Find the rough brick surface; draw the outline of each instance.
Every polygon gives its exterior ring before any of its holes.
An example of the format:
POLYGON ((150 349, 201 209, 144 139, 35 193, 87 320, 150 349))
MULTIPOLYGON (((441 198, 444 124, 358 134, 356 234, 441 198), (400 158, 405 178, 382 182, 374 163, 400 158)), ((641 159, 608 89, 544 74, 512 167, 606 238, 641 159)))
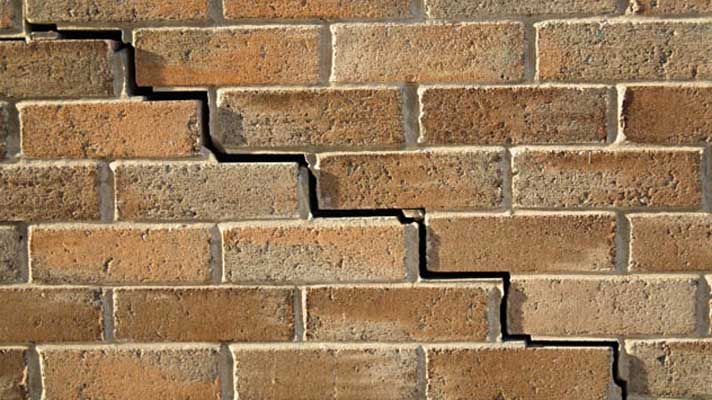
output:
POLYGON ((20 250, 20 234, 14 226, 0 226, 0 284, 7 283, 13 283, 17 282, 21 279, 20 250))
POLYGON ((27 18, 32 23, 134 23, 152 21, 206 21, 208 17, 208 0, 162 0, 158 2, 150 0, 133 0, 129 2, 106 0, 26 0, 27 18))
POLYGON ((349 0, 334 2, 315 0, 307 0, 296 2, 292 0, 263 0, 259 2, 248 0, 223 0, 224 15, 227 19, 262 18, 290 19, 305 18, 352 19, 384 19, 388 18, 397 19, 410 16, 411 0, 349 0))
POLYGON ((22 30, 22 0, 0 0, 0 34, 11 34, 16 33, 22 30))
POLYGON ((677 15, 693 16, 704 15, 712 13, 712 3, 706 0, 633 0, 631 3, 631 11, 640 14, 647 16, 679 16, 677 15))
POLYGON ((12 130, 10 124, 9 114, 10 106, 7 102, 0 102, 0 161, 7 157, 7 141, 12 130))
POLYGON ((576 0, 572 1, 562 0, 501 0, 496 2, 485 0, 425 0, 427 15, 433 18, 475 18, 544 15, 565 15, 598 13, 603 14, 615 11, 616 7, 616 0, 576 0))
POLYGON ((26 352, 24 348, 16 348, 0 347, 0 397, 4 400, 27 400, 27 389, 25 377, 27 367, 25 362, 26 352))

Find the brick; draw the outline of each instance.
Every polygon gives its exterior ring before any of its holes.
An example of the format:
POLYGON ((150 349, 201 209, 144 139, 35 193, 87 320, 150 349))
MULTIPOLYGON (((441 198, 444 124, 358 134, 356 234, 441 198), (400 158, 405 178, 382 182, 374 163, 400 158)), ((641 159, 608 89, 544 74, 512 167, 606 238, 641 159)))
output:
POLYGON ((115 300, 116 337, 122 341, 153 342, 197 342, 290 341, 294 335, 294 298, 296 294, 293 289, 251 288, 187 288, 183 289, 169 288, 157 289, 118 289, 114 292, 115 300))
POLYGON ((306 299, 307 321, 306 335, 309 341, 345 341, 410 342, 481 341, 492 339, 498 335, 494 312, 498 313, 500 297, 499 289, 494 284, 485 282, 465 283, 457 285, 442 285, 428 284, 393 286, 368 286, 308 288, 306 299))
POLYGON ((225 220, 236 219, 298 217, 298 165, 291 163, 261 163, 221 164, 210 162, 126 162, 112 164, 116 180, 118 218, 125 220, 225 220))
POLYGON ((7 288, 0 288, 0 313, 3 317, 3 323, 0 327, 0 341, 7 342, 80 342, 97 341, 102 339, 102 316, 101 291, 92 289, 7 288))
POLYGON ((603 81, 670 80, 705 80, 712 78, 712 61, 708 56, 712 48, 712 25, 704 22, 678 22, 664 21, 656 22, 604 21, 589 22, 550 21, 536 24, 538 51, 538 79, 545 80, 598 82, 603 81))
POLYGON ((468 345, 459 347, 429 348, 427 352, 428 388, 428 398, 433 400, 474 398, 481 399, 516 399, 539 400, 562 399, 595 400, 606 400, 614 398, 613 393, 619 393, 612 376, 613 355, 611 349, 587 347, 565 348, 561 347, 527 348, 518 345, 476 346, 468 345))
POLYGON ((33 23, 128 23, 182 21, 208 21, 208 0, 161 0, 159 4, 151 0, 133 0, 129 2, 119 2, 112 0, 26 0, 27 8, 27 20, 33 23))
POLYGON ((255 26, 251 27, 207 28, 171 28, 141 29, 134 31, 134 45, 136 49, 136 81, 141 86, 220 86, 256 84, 314 84, 319 82, 320 72, 319 61, 320 55, 321 28, 317 26, 255 26))
POLYGON ((442 19, 501 17, 543 15, 603 14, 614 12, 616 8, 616 0, 582 0, 566 1, 528 0, 503 0, 495 2, 484 0, 426 0, 426 12, 429 17, 442 19))
POLYGON ((639 143, 668 144, 700 144, 712 142, 712 86, 695 87, 691 86, 626 86, 621 117, 624 125, 623 132, 628 141, 639 143))
POLYGON ((201 136, 201 105, 199 101, 153 101, 109 100, 101 101, 24 103, 19 106, 22 136, 22 149, 24 157, 35 158, 175 158, 199 155, 201 136))
POLYGON ((428 214, 426 218, 428 237, 428 270, 439 272, 499 272, 522 273, 615 272, 614 254, 615 250, 616 219, 614 214, 588 213, 523 213, 514 215, 472 214, 428 214))
POLYGON ((570 87, 492 87, 480 88, 470 87, 444 88, 432 87, 421 90, 421 135, 419 142, 430 145, 481 145, 569 143, 600 143, 606 140, 607 91, 603 88, 595 87, 576 88, 570 87))
POLYGON ((510 334, 526 334, 538 337, 614 337, 694 335, 696 323, 696 297, 700 285, 697 278, 683 275, 674 277, 656 276, 613 276, 609 277, 571 276, 514 277, 511 283, 507 314, 510 334))
POLYGON ((91 162, 63 162, 61 163, 25 163, 0 165, 0 220, 17 221, 99 220, 100 216, 98 188, 99 182, 99 165, 91 162))
POLYGON ((418 245, 418 228, 415 224, 403 225, 397 219, 374 218, 355 219, 317 219, 306 221, 247 222, 222 226, 224 271, 226 281, 240 283, 261 282, 274 283, 301 283, 375 281, 403 281, 410 271, 417 271, 418 245))
POLYGON ((200 345, 181 346, 169 345, 159 346, 98 346, 62 347, 48 346, 39 348, 45 398, 59 400, 88 399, 121 400, 144 399, 164 400, 175 399, 212 400, 220 398, 221 377, 219 371, 220 355, 218 346, 200 345))
POLYGON ((89 285, 124 284, 166 284, 209 283, 211 269, 210 240, 211 236, 208 226, 120 225, 76 225, 32 227, 30 233, 30 246, 31 268, 34 281, 49 284, 85 284, 89 285))
POLYGON ((10 117, 10 111, 11 105, 5 102, 0 102, 0 161, 8 156, 7 151, 7 143, 10 138, 11 132, 12 131, 10 117))
POLYGON ((314 169, 317 176, 318 201, 321 209, 381 209, 385 208, 412 209, 416 208, 437 209, 489 209, 499 207, 502 201, 503 155, 500 149, 430 149, 419 151, 397 152, 325 153, 317 154, 317 163, 314 169))
POLYGON ((0 34, 6 34, 19 33, 23 30, 22 17, 22 0, 0 0, 0 34))
POLYGON ((332 26, 334 50, 332 81, 345 83, 372 82, 453 82, 462 81, 485 82, 514 82, 524 78, 524 36, 522 24, 512 22, 495 23, 419 24, 338 24, 332 26))
POLYGON ((630 372, 628 382, 629 392, 636 394, 664 397, 706 399, 712 396, 712 343, 711 339, 693 340, 670 340, 626 341, 626 349, 630 372))
POLYGON ((547 208, 561 207, 572 208, 590 207, 601 208, 619 207, 624 208, 644 207, 649 208, 676 207, 698 207, 702 199, 701 175, 702 153, 699 149, 601 149, 591 148, 569 149, 543 149, 521 148, 513 150, 513 194, 515 206, 522 207, 547 208))
POLYGON ((634 13, 650 16, 683 15, 688 16, 709 15, 712 11, 712 3, 706 0, 634 0, 631 5, 631 8, 634 13))
POLYGON ((256 346, 232 346, 235 363, 236 394, 243 400, 265 399, 281 400, 296 399, 358 399, 383 400, 418 399, 423 397, 418 388, 417 356, 415 348, 408 348, 384 346, 360 346, 336 347, 328 345, 309 346, 304 344, 298 346, 282 346, 278 347, 256 346), (309 371, 302 374, 296 371, 309 371))
POLYGON ((271 0, 256 2, 249 0, 223 0, 224 15, 226 19, 236 19, 251 18, 268 19, 272 18, 283 19, 313 18, 336 19, 397 19, 411 16, 410 7, 410 0, 350 0, 335 2, 327 2, 316 0, 308 0, 297 2, 290 0, 271 0))
POLYGON ((0 284, 7 283, 15 283, 19 282, 21 278, 20 249, 20 235, 14 226, 4 226, 0 225, 0 284))
POLYGON ((31 42, 17 41, 5 41, 0 44, 0 57, 4 66, 0 73, 0 97, 13 98, 67 98, 90 97, 110 97, 114 95, 114 73, 112 69, 112 61, 114 42, 101 40, 44 40, 31 42))
POLYGON ((229 151, 256 149, 318 149, 344 147, 351 149, 357 147, 396 146, 405 144, 405 134, 401 105, 403 101, 400 89, 394 87, 373 89, 233 89, 219 91, 215 142, 229 151))
POLYGON ((26 380, 27 368, 25 360, 26 354, 26 350, 22 348, 16 348, 0 347, 0 397, 4 400, 29 400, 26 380))

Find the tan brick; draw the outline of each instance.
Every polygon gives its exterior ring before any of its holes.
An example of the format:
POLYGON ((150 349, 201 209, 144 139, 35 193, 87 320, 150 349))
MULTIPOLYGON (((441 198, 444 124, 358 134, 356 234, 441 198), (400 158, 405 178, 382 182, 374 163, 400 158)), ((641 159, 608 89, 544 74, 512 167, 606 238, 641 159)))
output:
POLYGON ((22 17, 22 0, 0 0, 0 34, 7 34, 18 33, 23 30, 22 17))
POLYGON ((98 187, 99 183, 99 165, 91 162, 25 163, 0 165, 0 220, 17 221, 98 220, 100 217, 98 187))
POLYGON ((219 86, 254 84, 311 84, 319 82, 320 72, 319 61, 321 33, 320 26, 254 26, 248 27, 204 28, 171 28, 141 29, 134 31, 134 45, 136 49, 136 78, 139 86, 219 86))
POLYGON ((707 15, 712 13, 712 4, 707 0, 633 0, 631 4, 631 8, 634 13, 650 16, 681 15, 690 16, 707 15))
POLYGON ((623 131, 628 141, 639 143, 670 144, 699 144, 712 142, 712 86, 633 86, 625 88, 625 92, 621 117, 624 125, 623 131))
POLYGON ((0 74, 0 97, 17 98, 66 98, 89 97, 109 97, 114 95, 114 74, 112 67, 113 42, 100 40, 48 40, 31 42, 17 41, 5 41, 0 44, 0 59, 6 60, 0 74))
POLYGON ((0 347, 0 397, 4 400, 29 400, 26 380, 27 368, 25 359, 27 351, 23 348, 11 347, 0 347))
POLYGON ((342 400, 346 399, 383 400, 422 399, 418 386, 417 357, 415 348, 402 348, 386 346, 359 346, 337 347, 326 345, 313 346, 302 344, 298 346, 232 346, 235 363, 235 373, 236 391, 238 398, 246 400, 269 399, 275 400, 308 399, 328 399, 342 400))
POLYGON ((291 163, 262 163, 220 164, 209 162, 126 162, 112 164, 116 180, 118 218, 126 220, 222 220, 257 218, 298 217, 298 165, 291 163))
POLYGON ((565 348, 560 347, 528 348, 519 345, 471 346, 457 347, 429 348, 427 352, 428 366, 428 398, 433 400, 474 398, 481 399, 516 399, 539 400, 564 399, 591 400, 606 400, 614 398, 613 393, 620 393, 613 380, 612 372, 613 356, 611 349, 587 347, 565 348))
POLYGON ((338 24, 332 26, 334 51, 332 82, 450 82, 463 81, 486 82, 511 82, 523 79, 524 34, 522 25, 514 22, 494 23, 420 24, 338 24))
POLYGON ((208 0, 161 0, 157 2, 153 0, 133 0, 129 2, 109 0, 26 0, 27 14, 28 21, 35 23, 127 23, 177 21, 208 21, 208 0))
POLYGON ((308 288, 306 297, 307 325, 306 333, 309 341, 346 341, 407 342, 416 341, 433 342, 456 341, 481 341, 492 339, 499 334, 496 315, 499 311, 500 292, 496 285, 486 282, 464 283, 452 285, 420 284, 416 285, 331 287, 308 288))
POLYGON ((0 313, 3 317, 3 322, 0 326, 0 342, 78 342, 97 341, 102 338, 102 316, 101 291, 92 289, 78 289, 20 288, 0 288, 0 313))
POLYGON ((396 146, 405 144, 405 135, 401 105, 403 101, 400 90, 396 87, 373 89, 236 89, 222 90, 218 94, 217 129, 213 137, 216 143, 229 151, 256 149, 313 149, 345 147, 351 149, 358 147, 396 146))
POLYGON ((610 337, 625 336, 632 337, 648 335, 657 336, 694 335, 696 325, 696 299, 700 284, 697 278, 688 276, 667 277, 654 276, 613 276, 609 277, 569 276, 513 277, 511 284, 507 314, 510 334, 526 334, 538 337, 610 337))
POLYGON ((32 227, 30 234, 30 255, 33 280, 48 284, 109 284, 208 283, 210 279, 210 234, 208 226, 123 225, 76 225, 32 227))
POLYGON ((20 237, 19 233, 14 226, 4 226, 0 225, 0 284, 7 283, 16 283, 21 279, 20 248, 20 237))
POLYGON ((600 81, 671 80, 704 80, 712 78, 712 61, 709 56, 712 46, 712 24, 701 22, 674 22, 668 21, 654 22, 606 21, 602 20, 577 22, 551 21, 536 24, 538 51, 538 78, 544 80, 596 82, 600 81))
POLYGON ((247 222, 222 226, 225 280, 231 282, 306 283, 356 281, 403 281, 410 271, 417 271, 418 245, 418 228, 415 224, 403 225, 397 219, 374 218, 358 219, 319 219, 301 221, 247 222))
POLYGON ((572 1, 562 0, 508 0, 493 1, 485 0, 425 0, 426 6, 426 12, 429 17, 445 19, 452 18, 474 18, 520 16, 545 15, 599 14, 609 13, 616 10, 616 0, 576 0, 572 1))
POLYGON ((702 187, 701 176, 702 152, 697 149, 601 149, 591 148, 569 149, 544 149, 523 148, 513 150, 513 170, 514 206, 543 208, 564 207, 572 208, 587 207, 603 208, 616 207, 628 208, 641 207, 653 208, 672 207, 698 207, 702 200, 702 187))
POLYGON ((257 2, 250 0, 223 0, 224 17, 228 19, 258 18, 263 19, 273 18, 284 19, 308 18, 343 19, 394 19, 407 17, 411 15, 410 0, 341 0, 337 2, 317 0, 307 0, 296 2, 292 0, 264 0, 257 2))
POLYGON ((420 142, 430 145, 446 145, 467 144, 478 145, 572 143, 602 143, 606 138, 607 89, 597 87, 575 88, 571 87, 490 87, 426 88, 421 91, 421 133, 420 142))
POLYGON ((219 372, 220 355, 218 346, 188 346, 163 345, 134 347, 128 346, 95 346, 67 347, 51 346, 39 348, 43 377, 44 394, 47 399, 60 400, 89 399, 118 400, 151 399, 156 400, 182 399, 201 400, 212 400, 220 398, 221 378, 219 372))
POLYGON ((431 149, 429 150, 401 152, 323 153, 317 155, 316 173, 319 204, 322 209, 377 209, 381 208, 472 209, 489 209, 499 207, 502 200, 503 155, 500 149, 431 149))
POLYGON ((201 135, 201 105, 199 101, 150 101, 110 100, 103 101, 23 103, 19 105, 22 136, 22 150, 25 157, 35 158, 173 158, 199 155, 201 135))
POLYGON ((115 296, 116 337, 122 341, 169 342, 173 341, 194 342, 290 341, 294 335, 294 299, 297 294, 293 289, 259 288, 207 288, 128 289, 116 289, 115 296))
POLYGON ((615 249, 616 219, 614 214, 588 213, 544 213, 523 213, 518 215, 468 214, 428 214, 426 220, 428 236, 428 270, 440 272, 501 272, 522 273, 615 272, 614 255, 615 249))

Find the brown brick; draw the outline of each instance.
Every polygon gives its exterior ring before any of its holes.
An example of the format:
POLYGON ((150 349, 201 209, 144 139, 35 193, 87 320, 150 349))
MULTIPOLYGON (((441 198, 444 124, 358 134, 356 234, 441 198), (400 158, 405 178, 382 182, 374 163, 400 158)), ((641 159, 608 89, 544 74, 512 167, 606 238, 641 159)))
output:
POLYGON ((704 22, 654 22, 606 21, 602 20, 591 22, 550 21, 536 24, 538 51, 538 78, 544 80, 573 81, 587 81, 592 82, 616 80, 621 81, 650 80, 704 80, 712 78, 712 61, 709 56, 712 49, 712 25, 704 22))
POLYGON ((630 371, 628 382, 629 391, 633 394, 666 397, 698 399, 706 399, 712 396, 712 339, 701 340, 662 340, 632 341, 626 342, 626 349, 630 371))
POLYGON ((617 207, 627 208, 640 207, 656 208, 667 207, 698 207, 702 200, 701 174, 702 152, 697 149, 606 149, 584 148, 567 150, 522 148, 513 150, 513 170, 514 202, 516 206, 542 208, 565 207, 571 208, 588 207, 600 208, 617 207))
POLYGON ((7 151, 7 143, 13 130, 11 127, 10 115, 10 111, 11 105, 5 102, 0 102, 0 161, 8 156, 7 151))
POLYGON ((113 42, 100 40, 45 40, 26 43, 22 41, 5 41, 0 44, 0 60, 4 60, 3 67, 0 71, 0 97, 17 98, 51 98, 108 97, 114 95, 114 75, 112 67, 113 42))
POLYGON ((418 245, 418 230, 416 225, 403 225, 397 219, 374 218, 358 219, 317 219, 306 221, 247 222, 221 226, 224 247, 223 252, 225 280, 231 282, 306 283, 356 281, 403 281, 410 271, 417 271, 418 245))
POLYGON ((518 273, 615 272, 614 260, 616 223, 615 215, 596 213, 544 213, 522 213, 517 215, 469 214, 428 214, 426 221, 428 236, 428 270, 440 272, 505 272, 518 273))
POLYGON ((338 24, 332 26, 334 51, 332 82, 448 82, 463 81, 486 82, 511 82, 520 80, 524 77, 523 57, 524 36, 522 24, 513 22, 494 23, 422 24, 338 24))
POLYGON ((433 342, 456 341, 482 341, 495 338, 499 334, 496 319, 499 307, 500 293, 496 285, 486 282, 462 283, 454 285, 444 285, 428 284, 389 286, 320 287, 307 289, 306 303, 307 315, 307 339, 315 341, 374 341, 379 342, 416 341, 433 342))
POLYGON ((229 151, 256 149, 318 149, 344 147, 351 149, 358 147, 396 146, 406 144, 401 105, 403 101, 400 90, 395 88, 363 89, 238 89, 221 90, 218 95, 217 128, 214 138, 217 143, 229 151))
POLYGON ((0 288, 0 313, 3 317, 3 322, 0 326, 0 342, 78 342, 97 341, 102 338, 102 305, 100 299, 101 294, 99 290, 89 289, 8 288, 0 288))
POLYGON ((22 0, 0 0, 0 34, 12 34, 21 32, 23 28, 22 19, 22 0))
POLYGON ((481 0, 425 0, 426 6, 426 12, 429 17, 445 19, 452 18, 474 18, 497 17, 542 15, 602 14, 616 11, 616 0, 584 0, 562 1, 540 0, 501 0, 497 1, 481 0))
POLYGON ((539 400, 564 399, 591 400, 606 400, 616 398, 611 393, 619 393, 612 376, 613 355, 611 349, 587 347, 566 348, 560 347, 534 348, 526 348, 520 345, 474 346, 469 345, 460 347, 429 348, 427 352, 428 368, 428 399, 436 400, 451 399, 516 399, 539 400))
POLYGON ((22 348, 16 348, 0 347, 0 398, 4 400, 29 400, 26 380, 27 368, 25 360, 26 354, 26 350, 22 348))
POLYGON ((221 164, 209 162, 125 162, 112 164, 116 178, 117 206, 119 218, 126 220, 224 220, 235 219, 293 217, 298 217, 298 166, 292 163, 230 164, 221 164))
POLYGON ((623 128, 625 136, 628 141, 639 143, 670 144, 699 144, 712 142, 712 86, 695 87, 691 86, 632 86, 625 89, 622 113, 623 128))
POLYGON ((264 0, 257 2, 250 0, 223 0, 223 6, 225 18, 230 19, 256 18, 265 19, 273 18, 282 19, 309 18, 342 19, 395 19, 411 16, 410 7, 411 0, 343 0, 335 2, 316 0, 306 0, 298 2, 291 0, 264 0))
POLYGON ((420 142, 430 145, 478 145, 572 143, 600 143, 606 140, 607 89, 598 87, 575 88, 571 87, 495 87, 477 88, 473 87, 443 88, 432 87, 421 90, 421 133, 420 142))
POLYGON ((502 200, 503 155, 500 149, 433 149, 424 151, 349 153, 325 153, 317 155, 318 162, 315 167, 319 204, 322 209, 353 209, 406 208, 447 209, 489 209, 499 207, 502 200))
POLYGON ((695 334, 696 318, 696 298, 700 284, 696 277, 684 276, 673 277, 653 276, 613 276, 609 277, 573 276, 516 277, 512 279, 508 304, 508 326, 511 334, 526 334, 538 337, 592 337, 690 335, 695 334))
POLYGON ((707 0, 632 0, 631 8, 634 13, 650 16, 683 15, 688 16, 709 15, 712 11, 712 4, 707 0))
POLYGON ((62 163, 25 163, 0 165, 0 220, 14 221, 98 220, 100 216, 98 188, 99 182, 99 165, 91 162, 67 162, 62 163))
POLYGON ((157 2, 153 0, 133 0, 129 2, 110 0, 26 0, 28 21, 35 23, 63 23, 67 24, 76 23, 129 23, 175 21, 208 21, 208 0, 161 0, 157 2))
POLYGON ((109 284, 208 283, 210 279, 210 234, 208 226, 121 225, 77 225, 32 227, 30 235, 30 252, 33 281, 49 284, 109 284))
POLYGON ((134 44, 136 48, 136 82, 142 86, 220 86, 254 84, 312 84, 318 82, 320 75, 319 60, 321 33, 319 26, 274 26, 270 27, 190 28, 173 28, 139 29, 134 32, 134 44))
POLYGON ((46 399, 61 400, 88 399, 119 400, 149 399, 156 400, 182 399, 201 400, 212 400, 220 398, 221 378, 219 372, 219 346, 199 345, 182 346, 170 345, 137 347, 123 346, 40 347, 44 392, 46 399))
POLYGON ((19 105, 22 134, 22 150, 25 157, 35 158, 173 158, 199 155, 201 130, 200 101, 150 101, 110 100, 108 101, 76 102, 26 103, 19 105))
POLYGON ((179 289, 173 288, 157 289, 116 289, 115 296, 116 337, 121 340, 153 342, 180 341, 194 342, 267 341, 290 341, 294 335, 294 298, 296 294, 293 289, 259 288, 193 288, 179 289))
POLYGON ((398 400, 423 398, 418 386, 417 357, 415 348, 401 348, 386 346, 359 346, 337 347, 320 345, 314 346, 302 344, 298 346, 234 346, 236 393, 240 399, 249 400, 265 399, 280 400, 303 399, 327 399, 398 400))
POLYGON ((20 250, 20 235, 14 226, 4 226, 0 225, 0 284, 7 283, 16 283, 21 279, 20 250))

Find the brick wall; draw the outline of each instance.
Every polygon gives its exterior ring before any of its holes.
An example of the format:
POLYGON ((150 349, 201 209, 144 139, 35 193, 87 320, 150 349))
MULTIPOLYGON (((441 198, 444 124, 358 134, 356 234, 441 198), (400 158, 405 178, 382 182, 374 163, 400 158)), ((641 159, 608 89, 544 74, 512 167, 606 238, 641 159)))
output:
POLYGON ((709 326, 712 276, 712 4, 702 0, 322 0, 2 0, 0 10, 0 400, 470 399, 493 400, 712 399, 712 332, 709 326))

